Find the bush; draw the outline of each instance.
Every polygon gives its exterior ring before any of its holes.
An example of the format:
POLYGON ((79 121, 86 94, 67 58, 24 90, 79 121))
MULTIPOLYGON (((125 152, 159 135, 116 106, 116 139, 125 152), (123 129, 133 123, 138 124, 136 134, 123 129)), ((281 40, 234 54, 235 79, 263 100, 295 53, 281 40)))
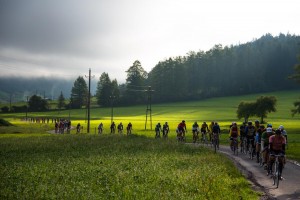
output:
POLYGON ((0 118, 0 126, 11 126, 13 125, 9 122, 5 120, 0 118))
POLYGON ((1 108, 1 111, 4 113, 8 113, 9 111, 9 107, 7 106, 5 106, 1 108))

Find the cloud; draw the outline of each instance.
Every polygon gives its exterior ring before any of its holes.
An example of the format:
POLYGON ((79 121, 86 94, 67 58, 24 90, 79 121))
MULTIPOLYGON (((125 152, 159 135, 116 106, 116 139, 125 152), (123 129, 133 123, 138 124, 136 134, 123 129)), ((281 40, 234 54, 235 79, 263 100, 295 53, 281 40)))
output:
POLYGON ((298 23, 300 16, 297 10, 298 0, 279 1, 259 0, 247 0, 243 1, 233 0, 224 1, 220 0, 205 0, 201 1, 195 0, 154 0, 150 1, 132 0, 41 0, 1 0, 0 5, 0 68, 3 72, 1 76, 21 75, 32 76, 48 75, 63 76, 77 76, 88 72, 88 68, 92 68, 92 72, 98 77, 103 72, 108 72, 111 78, 124 81, 126 77, 125 71, 130 67, 135 60, 140 60, 143 67, 149 72, 159 61, 174 56, 182 56, 190 51, 207 50, 215 45, 220 43, 224 45, 236 44, 249 41, 268 33, 276 34, 289 32, 299 34, 300 30, 298 23))

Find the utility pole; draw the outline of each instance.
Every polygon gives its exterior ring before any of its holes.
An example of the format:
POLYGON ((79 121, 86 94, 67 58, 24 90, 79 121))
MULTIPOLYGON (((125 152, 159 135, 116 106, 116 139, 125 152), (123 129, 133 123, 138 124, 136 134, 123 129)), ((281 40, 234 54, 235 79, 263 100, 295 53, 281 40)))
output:
POLYGON ((115 97, 116 96, 112 95, 110 96, 111 102, 111 125, 113 121, 113 108, 114 104, 113 106, 115 97))
POLYGON ((88 80, 89 80, 88 85, 88 95, 87 110, 87 116, 88 120, 87 129, 87 133, 91 132, 90 131, 90 94, 91 80, 92 76, 91 78, 91 70, 89 67, 89 71, 88 80))
POLYGON ((152 114, 151 101, 151 97, 153 91, 155 91, 151 89, 151 86, 148 86, 148 90, 146 90, 147 94, 147 105, 146 114, 145 129, 146 131, 147 127, 148 113, 149 111, 150 123, 150 127, 152 131, 152 114))

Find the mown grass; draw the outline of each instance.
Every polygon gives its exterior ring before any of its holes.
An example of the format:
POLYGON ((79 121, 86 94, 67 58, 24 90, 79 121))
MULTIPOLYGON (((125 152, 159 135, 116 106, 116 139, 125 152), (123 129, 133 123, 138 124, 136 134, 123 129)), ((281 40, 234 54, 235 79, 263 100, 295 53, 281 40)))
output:
POLYGON ((155 140, 142 136, 102 135, 87 135, 83 134, 77 135, 50 135, 26 134, 29 137, 18 137, 24 134, 14 134, 14 137, 6 137, 0 136, 0 161, 0 199, 242 199, 257 199, 259 195, 251 190, 249 184, 235 167, 222 154, 214 154, 210 149, 196 148, 192 146, 179 144, 172 140, 155 140))

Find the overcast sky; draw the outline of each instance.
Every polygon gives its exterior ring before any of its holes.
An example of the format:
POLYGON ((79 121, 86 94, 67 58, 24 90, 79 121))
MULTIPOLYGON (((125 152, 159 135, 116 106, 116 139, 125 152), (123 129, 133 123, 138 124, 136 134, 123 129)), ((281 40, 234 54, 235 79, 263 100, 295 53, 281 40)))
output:
POLYGON ((186 55, 190 51, 208 50, 216 44, 228 45, 248 42, 267 33, 277 36, 279 33, 300 35, 300 0, 294 0, 93 0, 0 0, 0 76, 59 76, 70 78, 87 75, 90 67, 97 80, 103 71, 108 73, 111 79, 117 79, 119 83, 124 82, 126 78, 126 70, 138 59, 141 63, 143 68, 148 72, 159 62, 171 57, 186 55))

